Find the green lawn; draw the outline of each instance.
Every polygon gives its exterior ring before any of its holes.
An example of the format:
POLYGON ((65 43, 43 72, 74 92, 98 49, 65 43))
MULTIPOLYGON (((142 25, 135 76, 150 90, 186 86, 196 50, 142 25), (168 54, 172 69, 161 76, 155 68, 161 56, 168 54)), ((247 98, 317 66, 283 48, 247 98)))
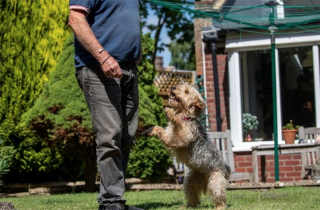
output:
MULTIPOLYGON (((320 209, 320 188, 294 187, 287 187, 282 189, 268 190, 240 190, 234 191, 230 190, 227 192, 228 198, 228 209, 232 210, 237 209, 246 210, 263 210, 267 209, 278 210, 301 210, 320 209)), ((70 209, 77 210, 97 210, 98 206, 96 201, 97 193, 81 193, 77 194, 66 194, 46 196, 30 196, 15 198, 1 198, 0 202, 12 202, 17 210, 66 210, 70 209)), ((147 210, 170 210, 185 209, 185 203, 184 196, 182 191, 167 191, 156 190, 152 191, 128 192, 125 195, 128 204, 143 208, 147 210)), ((202 198, 202 204, 196 209, 214 209, 208 197, 204 196, 202 198)))

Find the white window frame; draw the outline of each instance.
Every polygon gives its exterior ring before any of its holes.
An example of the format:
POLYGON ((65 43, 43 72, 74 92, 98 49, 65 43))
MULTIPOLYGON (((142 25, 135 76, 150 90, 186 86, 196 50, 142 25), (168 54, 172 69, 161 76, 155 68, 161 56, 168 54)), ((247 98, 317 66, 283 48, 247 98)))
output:
MULTIPOLYGON (((241 92, 240 59, 239 52, 246 51, 270 49, 270 38, 268 35, 264 35, 257 37, 256 34, 248 33, 243 33, 240 35, 236 33, 228 33, 226 41, 226 50, 228 53, 229 79, 229 88, 230 124, 231 136, 234 146, 233 151, 251 151, 251 147, 262 144, 274 144, 274 141, 256 142, 243 142, 242 133, 242 111, 241 92)), ((284 48, 306 46, 312 47, 313 53, 314 82, 315 90, 315 104, 320 104, 320 83, 319 56, 320 34, 312 33, 308 32, 303 34, 293 33, 285 35, 276 35, 276 73, 277 77, 276 81, 277 87, 277 108, 278 120, 277 118, 278 126, 278 143, 282 144, 286 143, 282 139, 281 105, 279 73, 279 63, 278 48, 284 48)), ((320 107, 316 105, 316 126, 320 128, 320 107)))

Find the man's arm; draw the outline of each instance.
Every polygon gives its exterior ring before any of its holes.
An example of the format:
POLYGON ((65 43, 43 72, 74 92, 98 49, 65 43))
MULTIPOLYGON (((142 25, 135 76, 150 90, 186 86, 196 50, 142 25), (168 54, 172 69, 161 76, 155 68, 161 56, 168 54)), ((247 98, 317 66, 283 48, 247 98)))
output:
POLYGON ((143 52, 141 47, 140 49, 140 53, 139 58, 136 62, 136 63, 134 64, 139 65, 143 57, 143 52))
POLYGON ((104 73, 108 78, 122 78, 122 74, 121 69, 117 61, 111 56, 108 59, 109 53, 104 50, 100 54, 99 50, 103 48, 96 38, 91 29, 86 19, 87 14, 85 11, 76 9, 70 9, 69 20, 68 24, 72 29, 77 39, 87 51, 91 53, 99 62, 104 73))

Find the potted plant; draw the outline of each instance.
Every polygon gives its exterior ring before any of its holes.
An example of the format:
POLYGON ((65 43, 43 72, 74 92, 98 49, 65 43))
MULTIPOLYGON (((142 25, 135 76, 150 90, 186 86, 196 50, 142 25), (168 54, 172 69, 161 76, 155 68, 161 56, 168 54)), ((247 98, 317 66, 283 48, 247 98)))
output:
POLYGON ((252 115, 249 113, 243 113, 242 118, 243 128, 245 135, 245 141, 252 141, 251 134, 252 130, 257 129, 259 123, 256 116, 252 115))
POLYGON ((286 144, 294 144, 295 139, 297 131, 297 130, 299 127, 300 126, 296 126, 292 123, 293 121, 294 120, 289 120, 291 121, 284 126, 283 127, 282 133, 286 144))

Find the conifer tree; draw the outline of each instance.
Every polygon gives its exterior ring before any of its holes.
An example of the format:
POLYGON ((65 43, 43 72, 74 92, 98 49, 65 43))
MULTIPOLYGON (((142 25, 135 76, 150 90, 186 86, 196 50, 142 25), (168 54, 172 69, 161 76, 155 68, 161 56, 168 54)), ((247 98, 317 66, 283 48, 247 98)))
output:
POLYGON ((21 115, 29 108, 30 108, 39 95, 43 86, 48 80, 48 76, 56 64, 57 59, 62 49, 64 41, 70 32, 70 30, 66 30, 67 25, 68 7, 68 1, 52 0, 23 1, 21 0, 11 0, 9 1, 0 1, 0 99, 0 134, 6 143, 10 134, 14 134, 15 126, 20 120, 21 115))

